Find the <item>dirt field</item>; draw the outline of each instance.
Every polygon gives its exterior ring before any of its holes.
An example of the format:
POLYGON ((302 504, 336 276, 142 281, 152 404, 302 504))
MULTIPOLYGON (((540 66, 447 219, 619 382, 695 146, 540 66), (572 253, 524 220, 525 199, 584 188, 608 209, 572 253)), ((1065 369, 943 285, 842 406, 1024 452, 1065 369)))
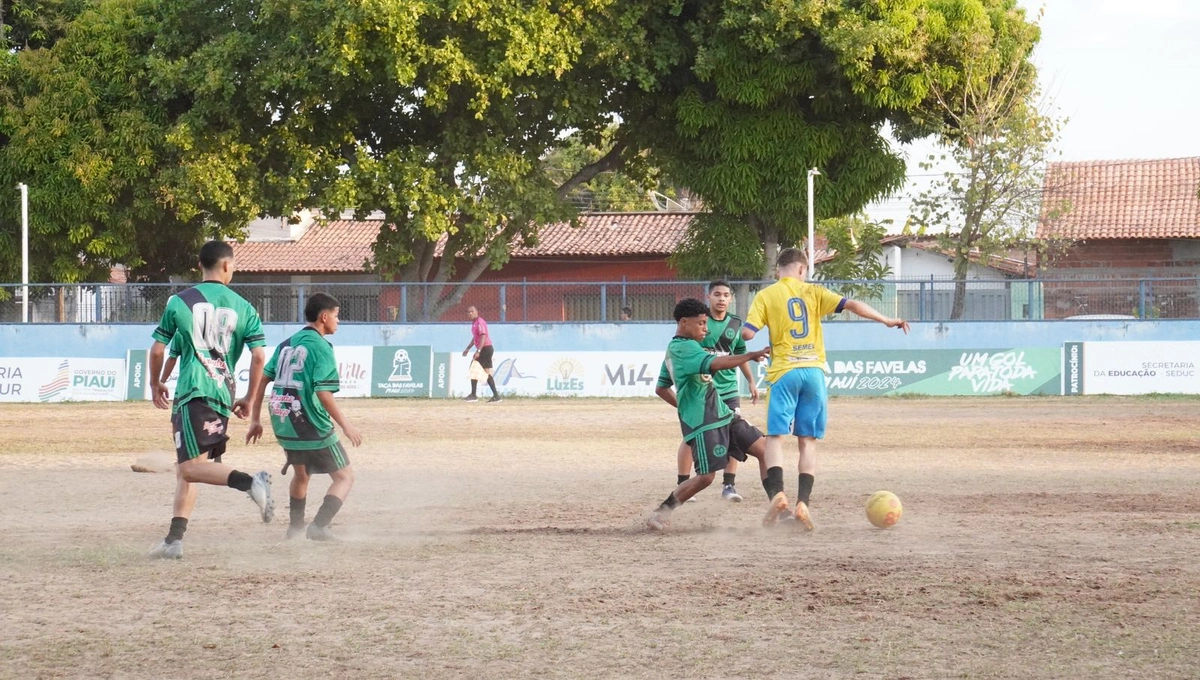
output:
MULTIPOLYGON (((0 677, 493 677, 1082 677, 1155 678, 1200 676, 1200 401, 1185 398, 835 399, 814 495, 815 533, 758 527, 766 498, 750 466, 738 481, 747 503, 725 505, 714 488, 676 512, 673 529, 661 536, 642 530, 643 517, 672 489, 677 428, 670 408, 655 402, 512 400, 496 405, 454 402, 348 401, 344 406, 369 439, 351 454, 359 481, 333 528, 347 539, 338 545, 283 540, 288 496, 275 443, 232 447, 227 460, 250 472, 265 467, 275 473, 276 523, 263 526, 244 494, 204 487, 179 562, 149 561, 144 555, 168 528, 173 482, 170 474, 134 474, 128 467, 138 454, 169 448, 167 417, 147 404, 0 406, 0 677), (906 505, 902 523, 889 531, 871 528, 861 509, 868 495, 879 488, 896 492, 906 505)), ((309 515, 314 513, 328 481, 320 477, 310 492, 309 515)), ((787 490, 795 493, 795 457, 788 455, 787 490)), ((752 422, 764 421, 762 405, 746 409, 752 422)))

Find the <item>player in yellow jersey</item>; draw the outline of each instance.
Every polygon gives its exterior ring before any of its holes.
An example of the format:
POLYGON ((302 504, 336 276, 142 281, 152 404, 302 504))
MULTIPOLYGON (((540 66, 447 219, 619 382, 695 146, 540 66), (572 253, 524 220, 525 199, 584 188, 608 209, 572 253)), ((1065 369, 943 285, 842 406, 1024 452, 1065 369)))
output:
MULTIPOLYGON (((766 443, 766 466, 780 465, 783 457, 783 436, 793 434, 797 437, 799 452, 799 486, 794 518, 811 531, 813 524, 808 507, 816 468, 815 443, 824 436, 827 420, 826 359, 821 320, 825 316, 847 310, 859 316, 908 332, 909 324, 904 319, 886 317, 866 303, 842 297, 823 287, 805 282, 806 260, 803 252, 795 247, 780 251, 777 262, 778 281, 755 295, 742 332, 744 340, 751 340, 764 327, 769 329, 771 357, 766 380, 768 417, 766 443)), ((790 508, 786 497, 781 491, 772 501, 771 510, 764 523, 773 523, 790 508)))

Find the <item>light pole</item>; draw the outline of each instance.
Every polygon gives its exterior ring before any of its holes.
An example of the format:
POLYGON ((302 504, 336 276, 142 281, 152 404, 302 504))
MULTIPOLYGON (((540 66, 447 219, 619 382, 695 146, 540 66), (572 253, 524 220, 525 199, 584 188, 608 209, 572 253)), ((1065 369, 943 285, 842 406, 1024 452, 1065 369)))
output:
POLYGON ((810 168, 807 173, 807 196, 808 218, 807 257, 807 272, 809 281, 814 280, 814 177, 821 174, 819 170, 815 168, 810 168))
POLYGON ((22 240, 22 323, 29 323, 29 241, 28 216, 28 186, 21 182, 18 186, 21 196, 22 240))

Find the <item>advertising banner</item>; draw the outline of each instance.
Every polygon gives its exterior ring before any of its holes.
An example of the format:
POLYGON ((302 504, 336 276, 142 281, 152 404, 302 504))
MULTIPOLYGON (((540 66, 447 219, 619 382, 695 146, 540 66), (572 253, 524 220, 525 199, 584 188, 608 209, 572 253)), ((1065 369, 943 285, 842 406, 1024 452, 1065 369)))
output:
POLYGON ((0 357, 0 402, 120 401, 125 398, 126 386, 126 361, 119 359, 70 358, 30 358, 0 357))
POLYGON ((451 396, 451 355, 448 353, 433 353, 432 383, 431 396, 434 398, 446 398, 451 396))
POLYGON ((373 348, 373 365, 371 387, 371 397, 429 397, 431 393, 431 384, 432 350, 430 346, 389 346, 373 348))
MULTIPOLYGON (((341 389, 337 394, 338 398, 371 397, 373 347, 361 346, 334 346, 335 358, 338 364, 341 389)), ((148 349, 128 350, 125 369, 127 390, 123 397, 127 400, 150 400, 150 389, 148 349)), ((247 349, 242 355, 235 367, 238 397, 246 396, 249 387, 250 353, 247 349)), ((178 364, 166 381, 170 397, 174 397, 175 384, 178 378, 178 364)), ((269 358, 274 348, 266 348, 269 358)))
MULTIPOLYGON (((665 352, 505 352, 497 354, 494 375, 498 387, 502 394, 525 396, 636 397, 652 397, 665 352)), ((455 385, 454 394, 463 393, 465 385, 455 385)))
POLYGON ((1064 355, 1064 373, 1069 376, 1074 370, 1081 379, 1078 392, 1072 392, 1072 383, 1069 377, 1064 381, 1067 394, 1101 394, 1130 395, 1160 393, 1200 394, 1200 375, 1197 371, 1197 364, 1200 360, 1200 341, 1116 341, 1100 342, 1067 343, 1064 355), (1078 357, 1072 365, 1072 353, 1078 357))
MULTIPOLYGON (((831 351, 827 355, 829 371, 825 379, 830 396, 878 396, 900 394, 951 396, 985 395, 1007 393, 1024 395, 1035 394, 1061 394, 1062 351, 1055 348, 1017 348, 1019 349, 831 351)), ((760 394, 765 388, 766 363, 754 368, 759 380, 760 394)))

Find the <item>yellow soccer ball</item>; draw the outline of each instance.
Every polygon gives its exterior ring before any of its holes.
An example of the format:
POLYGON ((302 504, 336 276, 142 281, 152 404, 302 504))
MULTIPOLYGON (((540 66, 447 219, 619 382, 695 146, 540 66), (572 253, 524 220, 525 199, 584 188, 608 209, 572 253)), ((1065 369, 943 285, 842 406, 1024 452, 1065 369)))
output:
POLYGON ((871 495, 866 504, 866 512, 868 520, 875 526, 881 528, 887 528, 896 524, 901 518, 903 509, 900 499, 894 494, 888 491, 878 491, 871 495))

